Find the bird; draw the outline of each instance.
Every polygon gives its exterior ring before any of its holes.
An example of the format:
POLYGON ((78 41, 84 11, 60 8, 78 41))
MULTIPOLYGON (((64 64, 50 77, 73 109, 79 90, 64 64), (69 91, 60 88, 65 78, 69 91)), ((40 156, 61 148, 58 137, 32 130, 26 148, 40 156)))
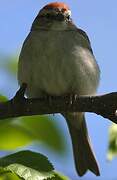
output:
MULTIPOLYGON (((64 96, 69 94, 72 95, 92 95, 96 94, 100 79, 100 69, 93 52, 89 38, 86 32, 76 26, 72 19, 71 15, 71 11, 69 7, 66 3, 62 2, 51 2, 43 7, 39 12, 33 22, 29 33, 23 43, 19 57, 18 68, 18 81, 21 86, 23 82, 27 84, 26 96, 30 98, 37 98, 51 96, 64 96)), ((66 121, 71 138, 71 143, 73 148, 73 152, 74 160, 76 171, 79 176, 83 176, 88 170, 98 176, 100 175, 99 166, 94 153, 89 135, 88 136, 88 131, 85 118, 85 112, 63 112, 62 114, 66 121)))

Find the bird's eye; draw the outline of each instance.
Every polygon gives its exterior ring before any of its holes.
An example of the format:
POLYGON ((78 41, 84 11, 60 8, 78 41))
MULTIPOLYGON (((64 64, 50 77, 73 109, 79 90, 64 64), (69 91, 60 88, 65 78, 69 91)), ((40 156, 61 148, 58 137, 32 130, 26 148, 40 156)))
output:
POLYGON ((64 9, 63 7, 61 11, 64 13, 66 11, 65 7, 64 9))

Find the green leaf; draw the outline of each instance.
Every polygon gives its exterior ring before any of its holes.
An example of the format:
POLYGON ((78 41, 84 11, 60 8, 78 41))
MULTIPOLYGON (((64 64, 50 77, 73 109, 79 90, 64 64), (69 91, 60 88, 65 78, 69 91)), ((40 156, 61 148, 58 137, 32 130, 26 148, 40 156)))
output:
POLYGON ((0 168, 0 180, 21 180, 21 178, 17 175, 11 172, 10 173, 8 169, 8 171, 3 168, 0 168))
MULTIPOLYGON (((58 172, 54 171, 55 172, 54 177, 51 178, 51 180, 71 180, 66 176, 65 176, 58 172)), ((48 178, 48 180, 49 180, 49 179, 48 178)))
POLYGON ((34 180, 36 179, 43 180, 54 177, 54 171, 48 171, 50 172, 44 171, 38 171, 29 167, 23 166, 25 165, 17 164, 13 164, 8 166, 7 166, 6 170, 9 170, 16 173, 16 174, 22 178, 26 179, 24 180, 34 179, 34 180))
POLYGON ((6 96, 0 95, 0 102, 4 102, 8 100, 6 96))
MULTIPOLYGON (((37 180, 35 179, 42 180, 69 180, 68 178, 55 171, 54 170, 53 165, 49 162, 48 158, 43 155, 42 154, 30 151, 22 151, 0 158, 0 178, 2 177, 9 177, 10 174, 10 177, 12 172, 13 180, 23 179, 22 178, 26 180, 37 180)), ((9 179, 7 178, 6 178, 6 180, 9 179)))
MULTIPOLYGON (((8 101, 8 98, 5 96, 0 94, 0 103, 8 101)), ((9 123, 12 119, 11 118, 7 118, 9 119, 0 120, 0 126, 3 124, 9 123)))
POLYGON ((12 164, 20 164, 34 169, 40 171, 44 171, 48 172, 54 170, 53 166, 49 161, 47 157, 39 153, 33 152, 28 150, 26 151, 21 151, 7 156, 0 158, 0 167, 3 167, 8 166, 12 164))
POLYGON ((0 123, 0 149, 3 150, 9 150, 16 149, 18 147, 24 146, 32 142, 34 138, 27 130, 15 124, 12 124, 12 122, 8 122, 4 123, 0 123))
POLYGON ((112 124, 109 129, 109 144, 107 156, 108 160, 112 160, 116 155, 117 157, 117 125, 116 124, 112 124))
POLYGON ((42 142, 50 148, 56 151, 61 152, 65 152, 66 148, 62 133, 60 129, 58 128, 56 123, 54 119, 53 120, 48 116, 31 116, 29 117, 25 117, 21 118, 19 122, 21 126, 31 133, 34 137, 34 140, 38 142, 42 142))
POLYGON ((42 142, 49 147, 57 152, 65 152, 65 147, 66 147, 63 140, 63 137, 59 131, 60 131, 57 126, 54 120, 49 120, 51 119, 47 117, 49 116, 31 116, 29 117, 15 118, 14 120, 12 119, 5 119, 5 120, 0 122, 0 149, 5 150, 10 150, 15 149, 18 147, 25 146, 30 144, 33 142, 42 142), (7 144, 6 142, 7 139, 7 144))
POLYGON ((47 158, 43 155, 35 152, 27 151, 22 151, 2 158, 0 158, 0 165, 4 170, 8 172, 8 171, 12 172, 16 174, 20 177, 26 179, 24 180, 34 179, 43 180, 48 178, 52 178, 54 175, 54 169, 52 165, 47 158))

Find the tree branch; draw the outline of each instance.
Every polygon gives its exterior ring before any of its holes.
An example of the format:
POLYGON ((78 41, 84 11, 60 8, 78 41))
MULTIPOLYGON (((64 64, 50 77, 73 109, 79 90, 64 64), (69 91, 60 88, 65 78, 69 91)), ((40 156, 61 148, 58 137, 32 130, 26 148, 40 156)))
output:
POLYGON ((72 95, 71 99, 71 95, 65 96, 43 98, 35 99, 28 99, 24 97, 24 95, 26 88, 26 84, 23 84, 14 97, 10 100, 5 102, 1 102, 0 105, 0 120, 7 118, 17 117, 24 116, 35 115, 50 114, 66 112, 93 112, 106 118, 110 119, 112 122, 117 123, 117 92, 115 92, 103 95, 97 96, 80 96, 72 95))

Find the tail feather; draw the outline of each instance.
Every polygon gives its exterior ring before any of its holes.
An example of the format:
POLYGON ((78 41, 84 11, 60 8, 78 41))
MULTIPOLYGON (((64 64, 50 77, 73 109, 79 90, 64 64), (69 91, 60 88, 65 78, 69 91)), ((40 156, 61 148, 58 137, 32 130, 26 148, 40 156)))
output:
POLYGON ((97 162, 95 156, 91 147, 90 139, 89 138, 87 129, 85 120, 84 115, 80 113, 80 117, 78 112, 74 114, 70 113, 71 114, 66 114, 64 115, 66 119, 68 126, 72 141, 75 164, 77 172, 79 175, 80 176, 84 175, 87 171, 88 170, 89 170, 95 174, 95 175, 99 176, 100 174, 97 162), (76 127, 75 125, 76 123, 76 127))

